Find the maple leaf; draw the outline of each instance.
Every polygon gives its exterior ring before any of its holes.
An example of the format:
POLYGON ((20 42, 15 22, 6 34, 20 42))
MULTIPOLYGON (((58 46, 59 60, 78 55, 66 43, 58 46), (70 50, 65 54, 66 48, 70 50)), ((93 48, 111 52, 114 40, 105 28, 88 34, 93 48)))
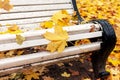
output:
POLYGON ((28 80, 32 80, 32 78, 35 79, 39 79, 39 74, 34 72, 35 73, 32 73, 28 75, 25 76, 25 79, 28 80))
POLYGON ((57 12, 51 17, 53 18, 51 18, 54 23, 61 26, 65 26, 69 25, 69 23, 71 19, 71 17, 66 10, 62 10, 57 12))
POLYGON ((23 42, 24 40, 25 42, 25 37, 22 36, 17 34, 16 37, 16 41, 20 46, 23 42))
POLYGON ((25 79, 28 80, 32 80, 32 78, 35 79, 39 79, 39 73, 37 73, 33 70, 35 69, 29 68, 31 69, 27 69, 23 70, 23 74, 25 75, 25 79))
POLYGON ((67 47, 67 42, 66 42, 68 38, 68 33, 64 30, 63 30, 61 26, 57 26, 53 29, 55 29, 54 32, 55 33, 48 32, 47 31, 44 35, 45 38, 51 41, 47 46, 47 48, 46 49, 51 51, 52 52, 56 51, 56 49, 59 53, 63 51, 65 47, 66 45, 67 47))
POLYGON ((10 0, 0 0, 0 8, 4 9, 4 10, 8 11, 13 8, 13 5, 10 4, 10 0))

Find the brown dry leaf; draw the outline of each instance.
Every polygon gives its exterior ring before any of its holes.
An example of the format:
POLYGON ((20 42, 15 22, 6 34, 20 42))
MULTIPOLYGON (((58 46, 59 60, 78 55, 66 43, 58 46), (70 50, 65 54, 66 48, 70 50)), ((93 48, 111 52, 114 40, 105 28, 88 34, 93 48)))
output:
POLYGON ((9 57, 15 56, 14 55, 16 51, 17 50, 11 50, 7 52, 6 51, 6 56, 9 57))
POLYGON ((69 69, 69 70, 72 74, 72 76, 78 76, 79 75, 79 71, 74 71, 76 70, 69 69))
POLYGON ((24 70, 23 71, 24 76, 25 74, 25 79, 28 80, 32 80, 32 78, 35 79, 39 79, 39 73, 37 73, 32 69, 26 69, 24 70))
POLYGON ((25 40, 25 37, 24 37, 20 35, 16 35, 16 40, 17 44, 21 45, 25 40))
POLYGON ((85 80, 92 80, 89 78, 84 78, 86 79, 82 79, 85 80))
POLYGON ((78 45, 86 44, 90 43, 90 40, 88 39, 82 39, 84 40, 79 40, 75 41, 75 46, 80 46, 78 45))
POLYGON ((63 77, 67 77, 67 78, 71 76, 69 73, 65 72, 60 75, 63 77))
POLYGON ((24 52, 24 50, 18 50, 17 53, 17 55, 22 55, 24 52))
POLYGON ((94 32, 95 31, 95 27, 96 26, 92 25, 90 31, 88 32, 94 32))
POLYGON ((4 52, 0 52, 0 59, 5 57, 5 53, 4 52))
POLYGON ((52 78, 49 76, 43 76, 43 78, 42 76, 43 80, 54 80, 54 78, 52 78))

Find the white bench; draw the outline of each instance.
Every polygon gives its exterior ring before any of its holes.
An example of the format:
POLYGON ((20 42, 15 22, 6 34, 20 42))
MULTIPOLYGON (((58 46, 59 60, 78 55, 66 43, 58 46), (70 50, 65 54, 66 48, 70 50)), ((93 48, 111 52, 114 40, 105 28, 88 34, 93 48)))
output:
MULTIPOLYGON (((109 23, 107 21, 103 20, 94 20, 85 24, 82 24, 69 27, 64 27, 63 29, 67 31, 69 33, 69 37, 68 41, 73 41, 82 39, 86 39, 86 38, 91 40, 91 43, 78 46, 68 46, 63 52, 59 54, 60 53, 55 52, 51 54, 50 52, 44 51, 38 53, 23 55, 9 58, 1 59, 0 60, 0 75, 2 75, 4 73, 8 73, 16 70, 21 69, 26 65, 30 65, 33 66, 38 65, 42 65, 63 60, 67 59, 78 58, 81 53, 91 52, 94 51, 91 57, 94 71, 96 77, 103 77, 109 74, 109 73, 105 71, 105 67, 107 58, 114 47, 116 42, 116 37, 113 29, 109 23), (91 30, 93 25, 95 26, 94 31, 92 32, 89 31, 91 30)), ((2 24, 2 27, 0 27, 2 30, 6 29, 6 24, 16 24, 23 30, 30 30, 28 31, 20 34, 26 38, 22 45, 17 44, 15 40, 16 39, 16 35, 14 34, 6 34, 0 35, 0 52, 2 51, 6 51, 16 49, 20 49, 34 46, 45 45, 49 43, 49 41, 42 37, 43 33, 45 33, 47 31, 53 32, 53 29, 38 30, 34 30, 34 28, 39 26, 39 23, 50 19, 51 16, 56 12, 63 9, 67 10, 71 15, 75 10, 77 13, 79 21, 82 21, 82 19, 77 11, 76 2, 75 0, 28 0, 10 0, 10 3, 14 5, 14 8, 9 12, 2 10, 0 16, 0 24, 2 24)))

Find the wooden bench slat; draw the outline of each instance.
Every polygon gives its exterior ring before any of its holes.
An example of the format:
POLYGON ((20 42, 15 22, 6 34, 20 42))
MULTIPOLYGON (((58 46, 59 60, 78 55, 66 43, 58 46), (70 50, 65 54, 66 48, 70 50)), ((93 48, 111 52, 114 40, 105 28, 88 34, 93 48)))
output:
MULTIPOLYGON (((51 16, 56 12, 60 10, 54 10, 56 11, 52 10, 54 11, 43 11, 35 12, 21 13, 5 14, 0 15, 0 21, 8 20, 12 20, 23 19, 34 18, 47 17, 51 16)), ((71 8, 70 10, 66 10, 71 14, 73 13, 73 10, 71 8)))
POLYGON ((70 0, 56 0, 58 1, 54 0, 10 0, 10 3, 14 5, 25 5, 38 4, 56 4, 59 3, 57 4, 64 3, 68 3, 72 1, 70 0))
MULTIPOLYGON (((71 26, 63 27, 63 30, 67 30, 65 31, 69 32, 70 35, 70 33, 74 34, 76 34, 71 32, 86 33, 89 33, 92 27, 90 27, 94 25, 97 32, 98 31, 100 30, 100 25, 99 24, 87 23, 85 24, 77 25, 71 26), (79 31, 80 32, 78 32, 78 31, 79 31)), ((33 31, 25 32, 21 34, 25 37, 39 36, 40 36, 46 32, 46 31, 51 32, 55 31, 54 30, 53 28, 49 29, 45 29, 33 31)), ((4 40, 15 39, 15 34, 3 34, 5 35, 0 35, 0 40, 3 40, 4 42, 4 40)), ((4 27, 3 26, 3 28, 4 28, 4 27)), ((2 41, 0 41, 0 42, 1 42, 2 41)))
MULTIPOLYGON (((48 40, 44 39, 36 39, 34 40, 24 41, 22 45, 17 44, 16 42, 12 43, 12 42, 4 44, 0 44, 0 51, 4 51, 16 49, 20 49, 23 48, 36 46, 48 44, 50 42, 48 40), (11 45, 12 45, 12 46, 11 47, 11 45)), ((70 35, 69 36, 68 42, 69 41, 80 40, 81 39, 92 38, 101 37, 102 36, 102 32, 100 31, 98 32, 86 33, 82 34, 70 35)), ((4 43, 4 42, 5 41, 1 42, 4 43)))
MULTIPOLYGON (((16 39, 16 35, 15 34, 11 35, 10 34, 0 35, 0 51, 4 51, 14 49, 16 49, 30 47, 35 46, 48 44, 49 42, 49 40, 44 39, 42 33, 43 35, 46 31, 53 32, 53 29, 48 29, 44 30, 33 31, 22 33, 21 35, 25 37, 26 39, 23 43, 22 45, 17 44, 15 40, 16 39), (11 46, 12 44, 12 48, 11 46)), ((94 25, 92 24, 88 24, 89 26, 90 27, 86 27, 86 32, 87 30, 86 34, 85 32, 81 33, 82 30, 80 29, 85 29, 85 28, 81 28, 78 24, 78 26, 69 27, 65 27, 63 28, 69 32, 69 37, 68 41, 78 40, 83 39, 90 38, 101 37, 102 35, 102 31, 93 32, 89 32, 91 28, 90 25, 94 25), (88 29, 89 28, 89 31, 88 29)), ((98 26, 97 24, 96 26, 98 26)))
POLYGON ((58 53, 56 52, 51 54, 51 53, 45 51, 43 52, 37 53, 26 55, 19 56, 11 58, 1 59, 0 62, 0 69, 3 69, 12 67, 19 66, 27 64, 29 64, 42 61, 53 59, 67 56, 70 55, 68 56, 73 55, 80 53, 78 54, 83 53, 90 51, 97 50, 101 49, 100 48, 100 46, 101 42, 95 42, 97 43, 93 43, 79 46, 70 47, 66 48, 63 52, 58 55, 58 53))
POLYGON ((38 5, 24 6, 14 6, 13 9, 12 9, 8 12, 4 10, 1 10, 0 13, 2 14, 6 13, 7 14, 18 12, 16 13, 20 12, 19 13, 23 12, 27 12, 38 11, 46 11, 55 10, 59 10, 66 9, 64 10, 71 9, 73 8, 72 4, 52 4, 50 5, 38 5))
POLYGON ((50 17, 42 17, 38 18, 34 18, 24 19, 12 20, 0 21, 0 24, 2 24, 2 26, 6 26, 6 24, 17 24, 18 26, 21 25, 29 24, 30 25, 31 24, 38 23, 50 20, 52 18, 50 17))

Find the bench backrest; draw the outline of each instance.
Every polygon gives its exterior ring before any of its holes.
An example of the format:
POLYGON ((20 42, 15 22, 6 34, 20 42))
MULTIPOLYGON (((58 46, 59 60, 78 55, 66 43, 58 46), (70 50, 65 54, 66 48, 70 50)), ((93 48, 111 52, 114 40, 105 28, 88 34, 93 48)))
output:
POLYGON ((14 6, 13 9, 8 12, 4 10, 1 10, 0 13, 0 25, 1 23, 3 27, 4 26, 7 24, 17 24, 19 26, 23 28, 24 26, 24 28, 27 27, 38 27, 40 22, 46 21, 50 19, 50 18, 55 12, 63 9, 67 10, 70 14, 72 14, 74 9, 73 10, 72 0, 57 0, 59 1, 53 0, 10 0, 10 3, 14 6))

